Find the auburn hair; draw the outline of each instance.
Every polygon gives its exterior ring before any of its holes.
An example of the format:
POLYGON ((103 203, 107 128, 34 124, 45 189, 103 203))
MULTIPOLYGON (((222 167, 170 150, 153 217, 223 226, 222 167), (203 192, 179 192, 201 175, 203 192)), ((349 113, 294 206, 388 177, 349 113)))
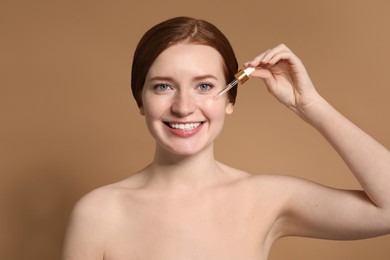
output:
MULTIPOLYGON (((176 44, 185 42, 191 44, 197 44, 206 45, 214 48, 221 54, 223 61, 223 69, 226 82, 230 82, 234 79, 234 75, 238 69, 238 64, 232 47, 225 35, 214 25, 204 20, 187 17, 175 17, 157 24, 146 32, 140 40, 134 53, 131 74, 131 85, 132 93, 139 107, 142 107, 142 91, 147 73, 155 60, 161 53, 169 47, 176 44)), ((230 90, 228 94, 230 102, 235 103, 237 92, 237 86, 230 90)))

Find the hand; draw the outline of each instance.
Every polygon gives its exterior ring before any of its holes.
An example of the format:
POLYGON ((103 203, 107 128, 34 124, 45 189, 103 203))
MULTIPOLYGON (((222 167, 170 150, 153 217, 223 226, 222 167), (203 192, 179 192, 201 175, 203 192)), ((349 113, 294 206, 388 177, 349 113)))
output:
POLYGON ((316 91, 310 79, 304 66, 301 61, 288 47, 283 44, 280 44, 274 48, 270 49, 256 57, 251 61, 245 63, 244 67, 256 67, 256 70, 250 75, 263 79, 269 92, 273 95, 282 103, 300 115, 306 107, 309 106, 320 97, 316 91))

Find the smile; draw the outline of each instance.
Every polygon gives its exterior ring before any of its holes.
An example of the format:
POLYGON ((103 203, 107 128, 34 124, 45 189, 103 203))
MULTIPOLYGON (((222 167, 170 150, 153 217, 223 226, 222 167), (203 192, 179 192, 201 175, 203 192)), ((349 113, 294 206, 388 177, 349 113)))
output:
POLYGON ((198 123, 167 123, 167 124, 170 128, 182 130, 189 131, 197 128, 203 123, 199 122, 196 122, 198 123))

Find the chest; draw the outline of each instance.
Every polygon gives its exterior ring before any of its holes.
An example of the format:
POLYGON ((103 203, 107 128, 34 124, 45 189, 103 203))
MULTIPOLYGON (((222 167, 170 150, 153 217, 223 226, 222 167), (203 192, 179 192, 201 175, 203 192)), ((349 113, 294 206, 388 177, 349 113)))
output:
POLYGON ((267 235, 274 221, 275 213, 271 208, 264 204, 249 198, 244 199, 243 196, 230 196, 226 194, 222 196, 203 196, 187 198, 169 198, 143 201, 142 203, 134 203, 132 207, 124 210, 120 221, 114 224, 109 242, 109 259, 128 259, 131 255, 133 259, 260 259, 267 249, 267 235))

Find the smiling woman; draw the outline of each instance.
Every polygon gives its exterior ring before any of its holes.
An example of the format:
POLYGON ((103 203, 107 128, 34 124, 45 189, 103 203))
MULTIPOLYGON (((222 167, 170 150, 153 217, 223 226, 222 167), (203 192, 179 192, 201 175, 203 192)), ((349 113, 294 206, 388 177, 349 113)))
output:
MULTIPOLYGON (((134 54, 132 69, 131 85, 134 97, 139 107, 142 103, 141 98, 141 94, 145 79, 149 69, 158 56, 167 48, 178 43, 188 43, 209 46, 215 49, 221 56, 217 59, 222 63, 222 67, 225 79, 228 82, 234 79, 234 75, 238 69, 238 64, 233 50, 228 40, 220 30, 212 24, 203 20, 193 19, 186 17, 179 17, 166 21, 157 25, 149 30, 141 39, 134 54)), ((236 95, 236 88, 230 91, 230 99, 234 104, 236 95)), ((185 63, 180 66, 186 66, 185 63)))
POLYGON ((225 259, 266 260, 271 247, 278 238, 289 236, 299 236, 332 239, 357 239, 390 234, 390 152, 341 115, 316 91, 300 59, 286 46, 282 44, 268 50, 243 65, 248 68, 255 68, 251 76, 263 80, 269 91, 278 101, 286 106, 323 135, 341 156, 364 189, 360 191, 338 190, 293 177, 247 173, 220 163, 214 158, 214 142, 222 130, 226 114, 232 114, 237 91, 235 86, 228 94, 215 99, 215 95, 233 78, 238 68, 234 53, 227 39, 216 27, 205 21, 184 17, 178 17, 158 24, 147 32, 141 40, 135 52, 132 70, 132 91, 150 132, 156 143, 154 157, 149 165, 125 180, 96 189, 83 197, 74 208, 64 245, 63 259, 118 259, 225 259))
POLYGON ((178 43, 168 48, 161 53, 154 62, 147 73, 142 93, 142 105, 140 106, 141 114, 145 115, 148 128, 158 145, 156 149, 168 149, 171 153, 184 154, 183 148, 188 149, 185 153, 190 154, 197 153, 214 142, 215 139, 222 130, 225 113, 232 114, 233 106, 226 97, 217 100, 213 99, 217 92, 222 89, 226 82, 224 74, 221 55, 214 48, 205 45, 178 43))

